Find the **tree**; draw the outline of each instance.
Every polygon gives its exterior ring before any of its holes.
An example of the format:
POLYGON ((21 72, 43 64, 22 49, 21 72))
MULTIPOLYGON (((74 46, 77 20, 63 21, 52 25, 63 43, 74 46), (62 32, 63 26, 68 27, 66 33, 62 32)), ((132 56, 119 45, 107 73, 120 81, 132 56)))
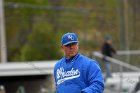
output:
POLYGON ((21 55, 20 57, 22 61, 29 61, 42 60, 46 60, 57 59, 61 57, 62 55, 62 54, 58 48, 60 46, 59 42, 60 42, 56 33, 52 33, 52 27, 50 26, 51 25, 44 22, 43 24, 38 23, 38 24, 35 25, 34 29, 35 29, 33 33, 30 35, 29 36, 28 41, 22 49, 21 51, 21 55))

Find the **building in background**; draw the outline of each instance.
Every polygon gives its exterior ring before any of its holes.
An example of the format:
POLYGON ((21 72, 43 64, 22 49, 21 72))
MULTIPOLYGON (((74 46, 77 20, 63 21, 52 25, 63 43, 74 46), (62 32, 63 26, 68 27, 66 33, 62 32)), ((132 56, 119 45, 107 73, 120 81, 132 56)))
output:
POLYGON ((54 87, 53 76, 53 69, 55 61, 49 61, 51 62, 44 61, 46 62, 30 62, 24 63, 26 62, 18 63, 12 63, 0 64, 0 84, 4 85, 2 86, 0 86, 0 93, 5 93, 5 90, 8 93, 44 93, 48 92, 49 93, 51 91, 55 91, 54 87))

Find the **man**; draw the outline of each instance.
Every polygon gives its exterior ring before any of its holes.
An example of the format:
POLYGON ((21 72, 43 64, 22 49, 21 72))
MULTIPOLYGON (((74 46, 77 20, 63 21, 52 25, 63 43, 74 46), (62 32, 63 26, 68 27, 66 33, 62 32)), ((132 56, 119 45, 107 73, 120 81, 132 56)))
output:
POLYGON ((99 66, 96 61, 89 58, 85 56, 80 54, 78 51, 78 39, 75 33, 67 33, 62 36, 62 41, 61 39, 62 46, 61 46, 64 51, 65 57, 64 57, 57 62, 54 68, 54 76, 56 84, 56 93, 102 93, 104 89, 104 83, 101 70, 99 66))
POLYGON ((112 43, 111 36, 110 35, 106 35, 105 38, 105 40, 102 46, 102 47, 101 51, 104 56, 103 60, 105 61, 106 72, 106 76, 105 79, 109 78, 107 77, 112 77, 111 72, 111 64, 107 59, 106 61, 106 56, 111 57, 114 55, 112 54, 116 54, 116 50, 113 48, 112 43))

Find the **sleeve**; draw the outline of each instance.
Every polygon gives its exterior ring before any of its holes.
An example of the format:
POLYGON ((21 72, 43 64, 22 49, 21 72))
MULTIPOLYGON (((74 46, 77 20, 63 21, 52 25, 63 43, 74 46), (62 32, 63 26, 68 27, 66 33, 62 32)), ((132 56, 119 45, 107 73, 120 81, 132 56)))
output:
POLYGON ((112 47, 114 46, 110 46, 111 51, 115 54, 116 54, 116 50, 112 47))
POLYGON ((96 64, 96 62, 90 62, 90 65, 88 66, 87 75, 87 79, 89 86, 90 87, 87 87, 80 92, 82 93, 103 93, 104 89, 104 81, 101 70, 99 66, 99 65, 96 64))
POLYGON ((101 48, 101 52, 104 56, 105 52, 105 45, 103 44, 101 48))
POLYGON ((56 78, 56 63, 54 67, 54 71, 53 75, 54 75, 55 86, 56 90, 55 88, 56 92, 57 93, 58 93, 57 90, 57 86, 56 81, 57 83, 56 78))
POLYGON ((56 68, 57 62, 54 66, 53 77, 54 75, 55 84, 56 82, 56 70, 57 66, 56 68))

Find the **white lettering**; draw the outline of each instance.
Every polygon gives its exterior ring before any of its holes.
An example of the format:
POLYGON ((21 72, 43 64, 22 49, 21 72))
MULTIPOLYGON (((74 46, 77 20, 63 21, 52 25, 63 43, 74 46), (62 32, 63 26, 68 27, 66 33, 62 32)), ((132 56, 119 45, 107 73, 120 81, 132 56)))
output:
POLYGON ((61 69, 57 69, 57 80, 58 78, 57 84, 60 84, 67 80, 74 79, 74 78, 78 78, 80 75, 80 73, 78 69, 74 70, 74 68, 73 68, 69 71, 65 71, 64 68, 59 68, 61 69))

